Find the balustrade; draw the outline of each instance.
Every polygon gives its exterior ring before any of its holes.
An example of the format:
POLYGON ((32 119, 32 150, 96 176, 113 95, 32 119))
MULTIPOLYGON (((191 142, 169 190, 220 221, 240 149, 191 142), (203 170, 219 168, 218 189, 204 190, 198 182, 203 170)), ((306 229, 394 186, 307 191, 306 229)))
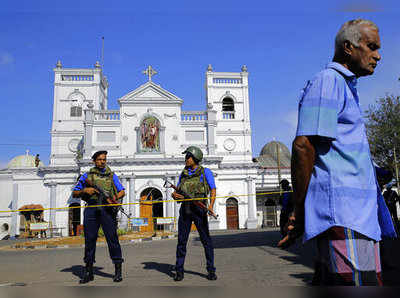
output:
POLYGON ((92 75, 62 75, 62 81, 92 81, 94 80, 94 76, 92 75))
POLYGON ((223 119, 235 119, 235 112, 223 112, 223 119))
POLYGON ((120 114, 119 110, 109 110, 105 111, 95 111, 94 116, 95 114, 95 120, 120 120, 120 114))
POLYGON ((190 112, 186 111, 181 113, 181 121, 189 122, 198 121, 206 121, 207 119, 207 113, 202 111, 194 111, 190 112))
POLYGON ((214 84, 242 84, 242 79, 238 78, 214 78, 213 81, 214 84))

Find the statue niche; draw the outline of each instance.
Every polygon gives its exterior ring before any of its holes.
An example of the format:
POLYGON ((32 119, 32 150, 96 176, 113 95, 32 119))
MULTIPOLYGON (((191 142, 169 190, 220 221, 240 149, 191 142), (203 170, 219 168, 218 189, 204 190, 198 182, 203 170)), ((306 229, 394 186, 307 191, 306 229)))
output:
POLYGON ((156 118, 154 116, 151 116, 144 118, 140 126, 141 153, 142 152, 160 152, 160 121, 156 118))

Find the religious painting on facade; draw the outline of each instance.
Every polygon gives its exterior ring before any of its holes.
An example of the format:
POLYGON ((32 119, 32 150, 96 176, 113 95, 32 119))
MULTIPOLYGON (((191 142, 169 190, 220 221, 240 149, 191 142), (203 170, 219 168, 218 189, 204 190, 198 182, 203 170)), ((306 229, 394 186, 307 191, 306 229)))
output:
POLYGON ((159 134, 160 130, 160 123, 158 119, 152 116, 149 116, 143 120, 140 127, 141 147, 141 151, 144 152, 159 152, 160 150, 160 138, 159 134))

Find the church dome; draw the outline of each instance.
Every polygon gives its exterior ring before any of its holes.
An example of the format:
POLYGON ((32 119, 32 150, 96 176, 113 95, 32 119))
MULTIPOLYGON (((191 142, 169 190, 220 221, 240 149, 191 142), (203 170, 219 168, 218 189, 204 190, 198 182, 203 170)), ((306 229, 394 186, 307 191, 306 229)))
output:
MULTIPOLYGON (((35 156, 29 155, 27 152, 27 154, 14 157, 8 164, 7 168, 31 168, 35 167, 35 156)), ((39 163, 39 167, 42 166, 44 166, 43 162, 40 161, 39 163)))
POLYGON ((268 155, 276 157, 277 155, 277 148, 279 151, 279 155, 282 156, 290 156, 290 152, 286 145, 278 141, 272 141, 268 143, 261 149, 260 156, 264 155, 268 155))
POLYGON ((258 163, 260 167, 267 168, 274 168, 278 166, 286 168, 290 168, 290 163, 291 157, 289 149, 282 143, 278 141, 272 141, 264 145, 260 153, 260 156, 254 159, 258 163), (279 150, 279 162, 278 157, 277 150, 279 150))

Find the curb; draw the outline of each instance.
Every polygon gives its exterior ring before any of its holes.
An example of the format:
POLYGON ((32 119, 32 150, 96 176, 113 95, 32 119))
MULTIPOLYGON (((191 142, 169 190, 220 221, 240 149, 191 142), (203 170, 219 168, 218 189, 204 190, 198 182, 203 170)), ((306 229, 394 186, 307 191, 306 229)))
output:
MULTIPOLYGON (((74 245, 36 245, 22 246, 18 244, 14 245, 13 245, 9 248, 21 250, 43 249, 55 249, 59 248, 61 249, 70 248, 85 247, 85 245, 84 244, 74 245)), ((145 238, 141 238, 129 240, 124 240, 120 241, 120 244, 128 244, 146 242, 155 240, 172 239, 177 238, 177 234, 173 234, 173 235, 162 236, 158 236, 145 238)), ((99 242, 95 245, 98 246, 106 246, 106 242, 99 242)))

